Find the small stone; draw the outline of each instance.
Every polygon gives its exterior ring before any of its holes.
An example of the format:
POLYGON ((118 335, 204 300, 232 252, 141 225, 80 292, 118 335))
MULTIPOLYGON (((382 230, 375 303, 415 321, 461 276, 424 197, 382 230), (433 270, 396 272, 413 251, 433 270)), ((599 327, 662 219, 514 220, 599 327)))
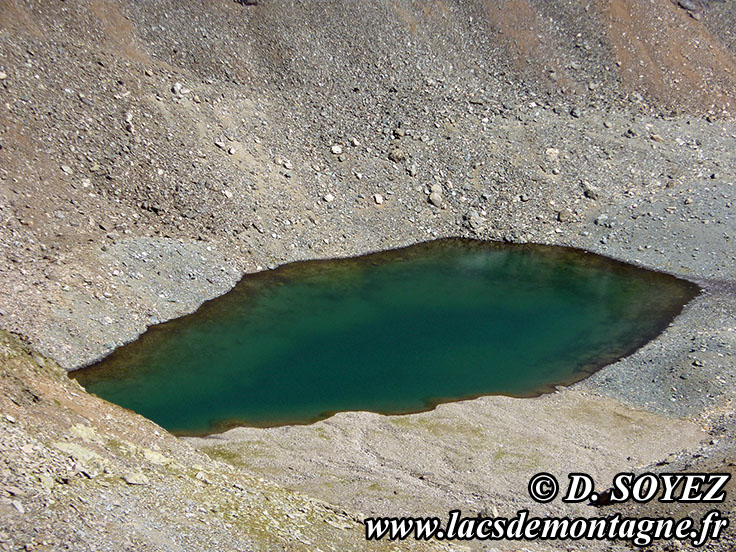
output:
POLYGON ((223 192, 223 193, 228 199, 232 199, 233 195, 233 194, 230 190, 226 189, 223 192))
POLYGON ((205 472, 199 471, 195 476, 196 479, 201 481, 207 484, 212 484, 212 483, 211 479, 204 473, 205 472))
POLYGON ((340 144, 335 144, 331 146, 331 153, 335 155, 339 155, 343 153, 343 148, 340 144))
POLYGON ((158 452, 148 449, 143 449, 143 453, 146 460, 158 465, 166 465, 172 463, 171 459, 158 452))
POLYGON ((555 148, 548 148, 545 150, 545 154, 549 161, 554 163, 554 162, 558 161, 560 152, 559 149, 555 148))
POLYGON ((16 419, 13 416, 9 415, 5 415, 5 418, 8 422, 12 423, 16 423, 16 419))
POLYGON ((609 228, 612 227, 612 223, 609 219, 609 216, 606 214, 601 214, 594 220, 594 224, 598 226, 607 227, 609 228))
POLYGON ((443 190, 442 189, 441 185, 435 183, 430 186, 430 193, 441 195, 443 190))
POLYGON ((522 202, 527 202, 531 199, 529 195, 527 194, 521 194, 519 197, 522 202))
POLYGON ((73 172, 72 168, 70 166, 66 165, 61 165, 61 170, 66 174, 71 175, 73 172))
POLYGON ((657 134, 652 134, 651 137, 652 140, 656 142, 661 143, 665 141, 663 137, 661 135, 657 134))
POLYGON ((584 196, 590 199, 595 200, 599 200, 600 196, 599 190, 586 181, 583 181, 581 185, 583 190, 584 196))
POLYGON ((559 222, 571 222, 573 219, 573 214, 571 210, 566 208, 561 210, 557 213, 557 218, 559 222))
POLYGON ((4 72, 0 71, 0 80, 5 80, 7 78, 7 74, 4 72))
POLYGON ((287 160, 284 160, 282 164, 283 167, 287 170, 291 170, 293 169, 293 165, 291 161, 287 160))
POLYGON ((684 200, 684 204, 689 205, 693 203, 693 199, 689 197, 684 200))
POLYGON ((360 143, 357 138, 353 137, 352 139, 351 137, 350 143, 353 147, 357 147, 361 144, 360 143))
POLYGON ((231 146, 228 151, 228 152, 230 155, 234 155, 237 151, 236 147, 235 146, 231 146))
POLYGON ((384 201, 384 197, 380 194, 376 193, 374 196, 374 200, 377 205, 381 205, 384 201))
POLYGON ((179 82, 175 82, 173 86, 172 87, 172 92, 173 92, 177 95, 183 95, 187 94, 191 91, 190 90, 186 88, 179 82))
POLYGON ((414 177, 417 175, 417 166, 414 164, 412 164, 407 170, 407 174, 408 172, 409 176, 414 177))
POLYGON ((696 359, 692 361, 692 365, 698 367, 703 367, 704 365, 703 361, 700 360, 700 359, 696 359))
POLYGON ((484 221, 477 211, 471 210, 468 214, 464 216, 466 226, 472 230, 476 230, 480 228, 484 221))
POLYGON ((572 116, 575 118, 580 118, 582 113, 581 114, 581 110, 577 107, 573 107, 570 112, 571 116, 572 116))
POLYGON ((25 514, 25 510, 21 503, 18 501, 12 501, 11 503, 14 508, 21 514, 25 514))
POLYGON ((334 201, 335 197, 333 194, 329 193, 323 197, 323 200, 328 203, 332 203, 334 201))
POLYGON ((441 207, 442 203, 442 198, 441 194, 435 192, 431 192, 429 196, 429 202, 433 205, 437 207, 441 207))
POLYGON ((47 475, 43 474, 39 476, 39 480, 42 486, 47 490, 51 490, 55 486, 55 482, 53 478, 47 475))
POLYGON ((122 478, 127 484, 132 485, 144 485, 148 484, 148 480, 146 476, 141 473, 137 472, 130 472, 132 473, 127 473, 122 476, 122 478))
POLYGON ((4 491, 13 496, 23 496, 25 493, 19 488, 15 486, 11 485, 6 485, 2 487, 4 491))
POLYGON ((389 153, 388 158, 395 163, 399 163, 405 160, 407 156, 405 152, 399 148, 395 148, 389 153))

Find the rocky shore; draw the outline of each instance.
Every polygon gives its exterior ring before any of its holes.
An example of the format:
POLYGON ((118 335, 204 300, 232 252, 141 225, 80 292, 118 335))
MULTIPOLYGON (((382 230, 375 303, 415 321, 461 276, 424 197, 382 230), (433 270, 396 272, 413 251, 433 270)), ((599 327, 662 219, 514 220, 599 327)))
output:
MULTIPOLYGON (((733 471, 736 318, 736 50, 733 2, 681 6, 666 0, 588 3, 516 2, 343 3, 260 2, 252 7, 225 1, 196 6, 174 2, 67 1, 56 4, 0 0, 0 326, 4 332, 0 396, 0 550, 122 550, 130 547, 167 550, 363 550, 361 515, 445 515, 449 508, 508 513, 527 506, 538 514, 592 515, 590 506, 534 505, 524 491, 532 473, 585 471, 606 482, 619 470, 733 471), (346 412, 312 426, 237 430, 205 439, 179 440, 138 416, 88 395, 62 373, 98 359, 157 323, 189 312, 232 287, 242 275, 297 260, 355 255, 448 236, 573 246, 688 279, 704 289, 663 334, 639 351, 572 387, 537 399, 479 398, 408 417, 346 412)), ((480 544, 406 542, 384 547, 488 550, 480 544)), ((566 543, 498 543, 498 550, 568 549, 566 543)), ((578 549, 617 550, 617 543, 575 543, 578 549)), ((733 531, 712 550, 732 550, 733 531)), ((655 515, 652 504, 635 507, 636 515, 655 515)), ((734 512, 731 496, 722 509, 734 512)))

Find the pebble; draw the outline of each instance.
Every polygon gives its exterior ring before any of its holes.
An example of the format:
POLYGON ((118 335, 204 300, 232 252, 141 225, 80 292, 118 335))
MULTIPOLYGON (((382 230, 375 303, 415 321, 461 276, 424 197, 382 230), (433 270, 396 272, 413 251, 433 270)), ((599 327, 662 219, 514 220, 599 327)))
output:
POLYGON ((599 215, 594 221, 594 225, 610 228, 612 228, 614 225, 613 221, 610 220, 608 215, 604 213, 604 214, 599 215))
POLYGON ((127 473, 122 476, 122 478, 127 484, 132 485, 144 485, 148 484, 148 480, 146 476, 138 472, 130 472, 132 473, 127 473))
POLYGON ((581 185, 582 185, 584 196, 590 199, 594 200, 598 200, 600 197, 600 193, 598 189, 590 184, 586 181, 583 181, 581 185))
POLYGON ((571 210, 564 208, 566 209, 563 209, 558 212, 557 217, 558 221, 563 222, 570 222, 574 219, 573 214, 571 210))
POLYGON ((196 479, 203 482, 207 484, 212 484, 212 482, 210 478, 202 471, 198 471, 195 476, 196 479))
POLYGON ((333 194, 329 193, 323 197, 324 202, 330 203, 334 201, 335 197, 333 194))
POLYGON ((559 157, 560 151, 558 148, 548 148, 544 151, 546 156, 550 162, 555 162, 557 161, 559 157))
POLYGON ((73 172, 72 168, 70 166, 66 165, 61 165, 61 170, 66 174, 71 175, 73 172))
POLYGON ((7 74, 4 72, 0 71, 0 80, 5 80, 7 78, 7 74))
POLYGON ((331 153, 335 155, 339 155, 343 153, 343 149, 341 145, 337 144, 335 144, 331 146, 331 153))
POLYGON ((472 210, 464 217, 466 222, 466 226, 473 230, 476 230, 481 227, 484 221, 477 211, 472 210))
POLYGON ((380 194, 376 193, 374 196, 374 200, 376 204, 381 205, 384 201, 384 197, 380 194))
POLYGON ((173 92, 178 95, 184 95, 190 92, 190 90, 186 88, 179 82, 175 82, 173 86, 172 87, 172 92, 173 92))
POLYGON ((429 196, 429 202, 433 205, 437 207, 441 207, 442 203, 442 198, 441 194, 435 192, 431 192, 429 196))
POLYGON ((397 163, 401 162, 405 160, 407 156, 405 152, 399 148, 395 148, 389 153, 388 158, 393 162, 397 163))

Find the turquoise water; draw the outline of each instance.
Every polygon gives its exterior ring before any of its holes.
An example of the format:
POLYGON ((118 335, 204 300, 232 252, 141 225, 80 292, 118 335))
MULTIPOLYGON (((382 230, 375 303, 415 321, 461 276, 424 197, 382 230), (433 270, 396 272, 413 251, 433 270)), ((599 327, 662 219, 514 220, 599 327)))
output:
POLYGON ((590 254, 561 248, 505 245, 465 240, 441 240, 394 251, 350 259, 297 263, 245 277, 231 292, 202 306, 196 313, 149 329, 140 339, 121 348, 97 364, 72 374, 88 391, 133 410, 178 433, 202 434, 236 424, 260 426, 310 422, 337 411, 354 410, 400 413, 423 410, 442 402, 488 394, 531 396, 581 379, 600 367, 632 352, 659 333, 698 290, 695 286, 669 276, 639 269, 590 254))

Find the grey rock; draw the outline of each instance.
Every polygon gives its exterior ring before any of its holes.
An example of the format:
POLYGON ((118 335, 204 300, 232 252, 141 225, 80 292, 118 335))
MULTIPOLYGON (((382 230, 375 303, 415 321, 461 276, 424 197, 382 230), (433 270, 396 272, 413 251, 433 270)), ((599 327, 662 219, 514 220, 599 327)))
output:
POLYGON ((388 158, 392 161, 396 163, 402 162, 406 160, 407 156, 405 152, 399 148, 395 148, 389 152, 388 158))
POLYGON ((139 472, 130 472, 123 475, 122 478, 127 484, 132 485, 147 485, 149 481, 146 476, 139 472))
POLYGON ((563 222, 571 222, 574 220, 574 216, 571 210, 566 208, 565 208, 563 209, 562 209, 558 212, 557 217, 558 221, 563 222))
POLYGON ((580 184, 583 190, 584 196, 590 199, 595 200, 600 199, 600 194, 599 189, 587 182, 588 181, 584 181, 580 184))

